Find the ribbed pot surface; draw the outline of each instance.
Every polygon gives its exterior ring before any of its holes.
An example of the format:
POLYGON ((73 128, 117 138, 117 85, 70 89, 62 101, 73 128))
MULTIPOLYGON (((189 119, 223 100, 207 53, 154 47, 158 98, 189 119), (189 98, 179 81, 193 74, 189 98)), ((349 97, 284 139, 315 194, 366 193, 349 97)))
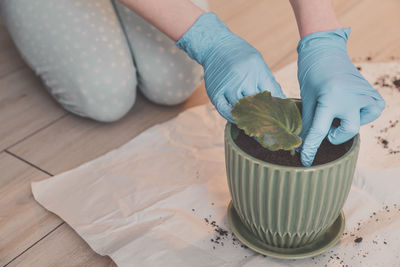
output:
POLYGON ((264 162, 249 155, 240 149, 234 142, 232 137, 238 133, 238 129, 233 124, 227 123, 225 130, 225 151, 226 167, 229 187, 234 206, 242 221, 255 235, 268 244, 278 247, 290 248, 301 247, 313 241, 329 227, 338 217, 350 190, 353 178, 359 147, 359 135, 355 137, 349 151, 342 157, 329 163, 313 167, 287 167, 264 162))

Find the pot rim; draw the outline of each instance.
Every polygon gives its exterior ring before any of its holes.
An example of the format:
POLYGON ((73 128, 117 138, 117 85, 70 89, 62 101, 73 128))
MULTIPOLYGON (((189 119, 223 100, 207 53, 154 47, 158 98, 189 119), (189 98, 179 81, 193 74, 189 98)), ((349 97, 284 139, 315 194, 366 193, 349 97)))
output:
POLYGON ((275 167, 283 168, 287 169, 303 171, 311 171, 328 168, 338 164, 339 162, 344 160, 349 157, 353 153, 355 153, 355 151, 358 147, 360 143, 360 138, 359 133, 351 139, 354 139, 351 147, 346 153, 337 159, 333 161, 327 163, 314 166, 307 167, 303 166, 288 166, 271 163, 258 159, 250 155, 241 149, 234 141, 231 134, 231 128, 234 124, 228 121, 225 127, 225 141, 229 142, 235 149, 237 151, 244 157, 249 159, 261 165, 275 167))

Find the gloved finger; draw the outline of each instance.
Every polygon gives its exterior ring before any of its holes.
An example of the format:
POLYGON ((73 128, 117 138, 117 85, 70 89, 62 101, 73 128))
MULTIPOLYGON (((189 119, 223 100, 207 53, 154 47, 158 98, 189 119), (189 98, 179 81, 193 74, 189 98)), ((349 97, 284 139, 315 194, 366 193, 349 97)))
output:
POLYGON ((259 89, 255 86, 251 88, 249 88, 243 89, 241 92, 242 97, 245 97, 254 95, 260 93, 259 89))
POLYGON ((238 88, 238 90, 232 90, 228 91, 223 94, 224 97, 231 106, 232 108, 235 105, 242 96, 241 92, 238 88))
POLYGON ((227 120, 232 123, 234 123, 234 120, 231 114, 232 108, 232 107, 228 102, 224 95, 221 95, 216 98, 214 105, 221 116, 225 118, 227 120))
POLYGON ((301 152, 302 146, 303 148, 305 138, 313 122, 314 114, 316 108, 316 104, 317 103, 312 100, 308 100, 307 102, 307 97, 303 96, 302 99, 302 128, 300 133, 299 136, 303 141, 301 145, 297 148, 296 149, 297 152, 301 152))
POLYGON ((275 97, 286 98, 286 97, 283 92, 280 85, 279 84, 272 75, 271 73, 269 76, 267 72, 266 74, 261 77, 257 86, 260 92, 268 91, 272 93, 270 94, 275 97))
POLYGON ((318 149, 321 143, 328 133, 332 123, 334 117, 332 113, 330 112, 328 108, 318 105, 317 105, 311 127, 305 136, 301 152, 301 161, 303 165, 307 167, 312 165, 313 162, 318 149))
POLYGON ((378 106, 381 110, 382 111, 385 109, 386 105, 386 104, 385 100, 381 97, 382 98, 375 99, 376 102, 378 106))
POLYGON ((340 121, 340 126, 338 127, 333 127, 329 130, 328 139, 332 144, 336 145, 341 144, 347 141, 353 137, 359 132, 360 126, 360 114, 358 110, 354 110, 353 112, 348 113, 343 117, 339 117, 340 121))
POLYGON ((373 121, 379 117, 383 110, 383 109, 375 100, 370 98, 369 104, 365 105, 360 111, 360 124, 363 125, 364 125, 373 121))
POLYGON ((386 104, 384 100, 378 91, 372 88, 368 92, 368 96, 372 98, 381 110, 383 110, 385 108, 386 104))
POLYGON ((304 140, 306 134, 311 127, 313 121, 315 108, 316 108, 316 102, 313 100, 307 100, 307 97, 302 97, 302 128, 300 133, 299 136, 304 140))

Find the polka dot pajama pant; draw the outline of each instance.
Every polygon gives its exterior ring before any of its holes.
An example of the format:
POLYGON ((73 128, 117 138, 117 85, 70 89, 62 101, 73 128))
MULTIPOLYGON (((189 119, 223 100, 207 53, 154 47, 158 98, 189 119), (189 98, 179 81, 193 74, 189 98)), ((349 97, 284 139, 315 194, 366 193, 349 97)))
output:
MULTIPOLYGON (((128 112, 135 103, 137 87, 150 100, 158 104, 173 105, 185 101, 202 81, 203 68, 177 48, 172 40, 149 24, 136 14, 115 0, 0 0, 0 10, 2 18, 23 58, 42 80, 51 95, 67 110, 78 115, 99 121, 108 122, 118 120, 128 112)), ((198 0, 196 4, 207 10, 206 0, 198 0)))

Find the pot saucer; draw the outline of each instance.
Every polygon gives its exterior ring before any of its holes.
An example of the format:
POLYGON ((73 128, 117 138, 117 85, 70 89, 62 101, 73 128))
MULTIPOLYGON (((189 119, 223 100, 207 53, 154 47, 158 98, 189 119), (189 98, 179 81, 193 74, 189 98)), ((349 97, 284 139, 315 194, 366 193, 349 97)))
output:
POLYGON ((339 240, 344 230, 345 222, 343 210, 340 214, 331 227, 330 226, 324 234, 311 243, 305 246, 297 248, 276 248, 261 241, 249 230, 245 226, 241 221, 231 201, 228 207, 228 222, 235 236, 245 245, 251 249, 261 254, 275 258, 286 259, 301 259, 315 256, 324 252, 336 244, 339 240))

